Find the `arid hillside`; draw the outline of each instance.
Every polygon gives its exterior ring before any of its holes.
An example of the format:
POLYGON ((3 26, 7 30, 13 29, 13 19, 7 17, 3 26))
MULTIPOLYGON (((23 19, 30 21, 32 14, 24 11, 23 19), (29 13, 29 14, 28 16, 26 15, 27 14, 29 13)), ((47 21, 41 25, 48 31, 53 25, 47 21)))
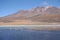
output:
POLYGON ((9 24, 13 25, 11 24, 15 25, 26 24, 60 24, 60 8, 55 7, 51 6, 47 6, 49 7, 39 7, 33 8, 30 10, 21 10, 15 13, 4 17, 0 17, 0 25, 11 25, 9 24))

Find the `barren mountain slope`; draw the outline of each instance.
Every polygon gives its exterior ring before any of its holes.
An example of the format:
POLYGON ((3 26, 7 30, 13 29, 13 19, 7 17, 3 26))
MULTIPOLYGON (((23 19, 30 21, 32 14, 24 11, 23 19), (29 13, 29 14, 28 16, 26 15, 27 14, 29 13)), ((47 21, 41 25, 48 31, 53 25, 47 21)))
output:
POLYGON ((30 10, 21 10, 14 14, 13 14, 3 17, 0 18, 0 22, 1 26, 3 24, 43 24, 56 23, 60 23, 60 8, 55 7, 51 6, 47 6, 49 7, 39 7, 33 8, 30 10))

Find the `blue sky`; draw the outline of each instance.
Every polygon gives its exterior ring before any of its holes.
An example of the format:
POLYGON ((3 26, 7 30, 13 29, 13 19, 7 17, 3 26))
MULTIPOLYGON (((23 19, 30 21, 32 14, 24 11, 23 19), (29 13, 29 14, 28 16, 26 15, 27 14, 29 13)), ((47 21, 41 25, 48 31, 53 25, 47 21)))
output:
POLYGON ((41 6, 39 7, 44 6, 53 6, 60 7, 60 0, 0 0, 0 17, 2 17, 10 14, 15 13, 20 10, 28 10, 34 7, 41 6))

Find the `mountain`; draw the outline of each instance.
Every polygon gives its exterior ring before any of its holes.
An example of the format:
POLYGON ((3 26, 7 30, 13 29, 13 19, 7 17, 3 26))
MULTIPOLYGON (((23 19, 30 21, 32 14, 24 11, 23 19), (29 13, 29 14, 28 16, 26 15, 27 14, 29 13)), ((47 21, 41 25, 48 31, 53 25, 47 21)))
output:
POLYGON ((59 25, 60 21, 60 8, 55 7, 51 6, 47 6, 49 7, 37 7, 33 8, 30 10, 21 10, 17 12, 14 14, 13 14, 3 17, 0 18, 0 22, 1 26, 3 24, 16 24, 14 25, 19 24, 49 24, 58 23, 59 25))

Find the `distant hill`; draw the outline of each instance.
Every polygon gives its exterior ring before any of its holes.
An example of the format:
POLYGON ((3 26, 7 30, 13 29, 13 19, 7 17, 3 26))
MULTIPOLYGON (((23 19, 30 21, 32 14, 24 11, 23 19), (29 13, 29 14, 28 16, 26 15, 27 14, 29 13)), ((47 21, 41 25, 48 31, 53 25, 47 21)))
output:
POLYGON ((49 7, 39 7, 33 8, 30 10, 21 10, 19 11, 14 14, 13 14, 3 17, 0 18, 0 25, 7 25, 12 24, 16 25, 19 24, 17 25, 24 24, 57 24, 58 23, 59 25, 60 21, 60 8, 55 7, 51 6, 47 6, 49 7))

